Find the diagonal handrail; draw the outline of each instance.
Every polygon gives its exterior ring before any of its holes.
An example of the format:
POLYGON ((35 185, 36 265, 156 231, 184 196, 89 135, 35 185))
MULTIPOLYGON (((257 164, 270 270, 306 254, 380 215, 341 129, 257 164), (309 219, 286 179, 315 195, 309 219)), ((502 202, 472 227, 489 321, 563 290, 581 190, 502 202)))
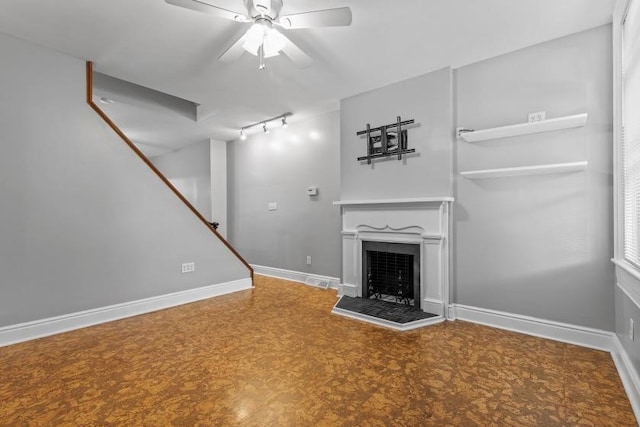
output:
POLYGON ((254 272, 251 266, 231 245, 217 230, 213 228, 207 220, 202 215, 160 171, 157 167, 153 165, 150 161, 104 112, 93 101, 93 63, 87 60, 86 65, 87 103, 106 123, 140 158, 160 179, 192 212, 206 227, 212 233, 245 265, 250 272, 252 282, 253 284, 254 272))

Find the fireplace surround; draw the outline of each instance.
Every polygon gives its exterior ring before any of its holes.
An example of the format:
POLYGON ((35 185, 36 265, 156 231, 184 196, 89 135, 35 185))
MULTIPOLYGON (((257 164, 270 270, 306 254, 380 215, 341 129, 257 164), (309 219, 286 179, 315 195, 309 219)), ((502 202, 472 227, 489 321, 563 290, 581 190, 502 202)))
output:
POLYGON ((362 297, 367 295, 363 290, 368 278, 363 266, 363 250, 370 242, 417 245, 419 287, 415 296, 418 301, 417 306, 423 311, 436 315, 430 322, 434 323, 447 318, 449 299, 449 242, 450 216, 452 197, 431 197, 427 198, 345 201, 334 202, 342 210, 342 248, 343 260, 342 281, 338 291, 340 296, 362 297))

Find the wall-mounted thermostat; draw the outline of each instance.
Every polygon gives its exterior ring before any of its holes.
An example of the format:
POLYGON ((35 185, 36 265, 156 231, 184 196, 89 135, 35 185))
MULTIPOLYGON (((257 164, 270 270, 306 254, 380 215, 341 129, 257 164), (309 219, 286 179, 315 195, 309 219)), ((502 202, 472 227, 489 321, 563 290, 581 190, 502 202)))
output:
POLYGON ((307 194, 310 196, 316 196, 318 193, 318 188, 314 186, 311 186, 307 188, 307 194))

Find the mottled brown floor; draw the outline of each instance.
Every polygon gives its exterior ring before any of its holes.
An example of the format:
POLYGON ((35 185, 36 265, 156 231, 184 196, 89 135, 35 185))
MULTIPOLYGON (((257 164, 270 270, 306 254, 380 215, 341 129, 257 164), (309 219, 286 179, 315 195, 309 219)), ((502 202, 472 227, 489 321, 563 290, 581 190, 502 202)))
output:
POLYGON ((257 276, 256 289, 0 349, 0 425, 67 426, 108 425, 135 426, 206 426, 210 425, 287 426, 630 426, 637 425, 610 354, 458 321, 401 333, 329 314, 336 300, 335 292, 257 276))

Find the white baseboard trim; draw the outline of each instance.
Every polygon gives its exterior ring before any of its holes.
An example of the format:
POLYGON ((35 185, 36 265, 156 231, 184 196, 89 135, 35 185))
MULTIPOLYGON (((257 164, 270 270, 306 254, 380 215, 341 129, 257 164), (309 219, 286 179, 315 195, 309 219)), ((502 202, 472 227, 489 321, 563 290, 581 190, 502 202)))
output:
POLYGON ((310 286, 319 287, 325 289, 329 288, 337 290, 340 284, 340 279, 338 278, 288 270, 258 265, 252 265, 255 274, 278 278, 302 283, 310 286))
POLYGON ((0 328, 0 347, 44 337, 99 324, 160 310, 222 295, 252 288, 251 278, 238 280, 148 298, 54 317, 8 326, 0 328))
POLYGON ((455 321, 456 319, 456 312, 455 305, 453 304, 449 304, 447 307, 447 320, 451 321, 455 321))
POLYGON ((358 297, 358 286, 353 284, 340 284, 338 289, 339 293, 338 291, 339 296, 349 296, 354 298, 358 297))
POLYGON ((443 318, 445 313, 444 310, 444 303, 443 301, 430 298, 424 298, 422 302, 422 310, 428 313, 434 314, 443 318))
POLYGON ((626 392, 635 415, 636 419, 640 420, 640 377, 617 335, 613 338, 614 347, 611 352, 612 357, 626 392))
POLYGON ((582 346, 605 351, 612 351, 614 347, 614 341, 615 333, 606 331, 526 316, 481 308, 454 304, 455 318, 462 320, 498 328, 582 346))

